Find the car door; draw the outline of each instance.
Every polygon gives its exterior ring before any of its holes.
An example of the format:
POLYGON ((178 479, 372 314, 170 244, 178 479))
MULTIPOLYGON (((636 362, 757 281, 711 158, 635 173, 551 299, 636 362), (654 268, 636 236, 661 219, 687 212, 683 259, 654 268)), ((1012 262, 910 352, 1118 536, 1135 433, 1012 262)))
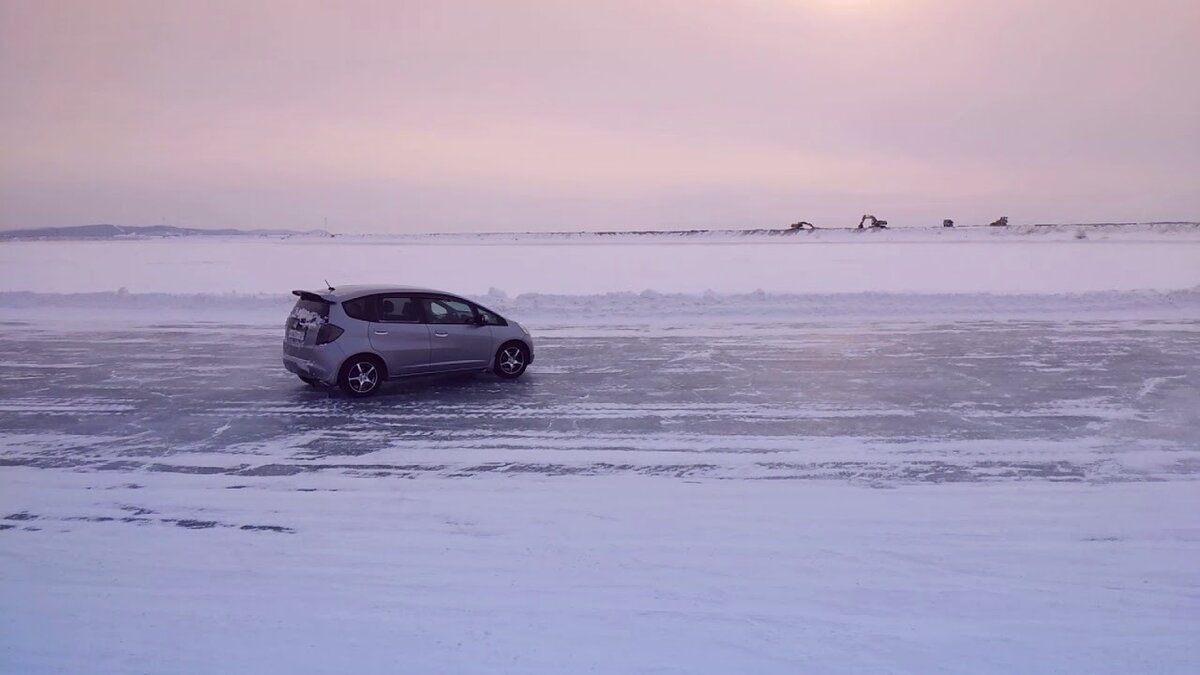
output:
POLYGON ((420 301, 413 296, 401 294, 386 294, 373 297, 372 308, 373 320, 371 321, 369 337, 372 348, 384 357, 390 377, 396 377, 424 372, 429 369, 431 351, 430 328, 424 321, 420 301))
POLYGON ((422 306, 429 325, 431 345, 431 371, 483 369, 491 361, 493 349, 493 340, 491 326, 480 323, 475 308, 469 303, 460 299, 443 296, 430 296, 422 298, 422 306))

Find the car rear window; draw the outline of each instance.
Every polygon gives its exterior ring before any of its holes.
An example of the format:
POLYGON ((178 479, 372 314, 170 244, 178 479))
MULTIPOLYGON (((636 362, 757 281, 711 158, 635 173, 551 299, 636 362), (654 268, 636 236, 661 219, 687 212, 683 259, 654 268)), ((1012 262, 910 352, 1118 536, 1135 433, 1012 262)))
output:
POLYGON ((308 325, 318 325, 328 322, 330 304, 324 300, 301 297, 297 302, 293 308, 289 318, 295 319, 297 323, 308 325))

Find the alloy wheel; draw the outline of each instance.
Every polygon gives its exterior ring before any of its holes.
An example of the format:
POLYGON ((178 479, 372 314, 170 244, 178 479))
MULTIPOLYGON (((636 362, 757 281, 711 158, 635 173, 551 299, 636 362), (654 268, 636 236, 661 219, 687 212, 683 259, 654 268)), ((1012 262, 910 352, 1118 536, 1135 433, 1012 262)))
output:
POLYGON ((371 363, 367 361, 361 361, 352 365, 347 376, 347 382, 350 388, 357 394, 365 394, 370 392, 378 385, 379 377, 379 373, 376 367, 371 363))
POLYGON ((512 375, 520 372, 525 364, 525 359, 524 354, 521 348, 516 346, 512 346, 503 350, 500 355, 499 362, 499 367, 505 374, 512 375))

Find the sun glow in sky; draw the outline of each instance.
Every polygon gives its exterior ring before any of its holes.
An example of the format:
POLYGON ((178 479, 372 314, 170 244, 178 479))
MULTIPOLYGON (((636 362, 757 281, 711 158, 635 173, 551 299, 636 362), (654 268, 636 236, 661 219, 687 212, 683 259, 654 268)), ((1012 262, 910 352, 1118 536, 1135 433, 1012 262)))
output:
POLYGON ((828 10, 844 12, 882 11, 890 8, 891 3, 884 0, 808 0, 809 3, 828 10))
POLYGON ((994 4, 945 0, 811 0, 575 2, 454 0, 439 2, 245 2, 167 3, 138 0, 29 2, 0 0, 0 228, 115 222, 245 227, 321 227, 345 231, 395 231, 777 226, 803 219, 837 225, 871 211, 896 223, 985 222, 1006 214, 1018 222, 1200 218, 1200 89, 1194 82, 1200 4, 1189 0, 1013 0, 994 4))

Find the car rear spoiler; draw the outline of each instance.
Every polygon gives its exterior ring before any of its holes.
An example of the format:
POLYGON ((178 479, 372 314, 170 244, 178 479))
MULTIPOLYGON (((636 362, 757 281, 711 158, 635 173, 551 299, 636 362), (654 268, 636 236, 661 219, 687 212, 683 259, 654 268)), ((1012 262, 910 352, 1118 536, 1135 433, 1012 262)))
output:
POLYGON ((336 304, 336 302, 310 291, 298 290, 293 290, 292 293, 300 298, 304 300, 324 302, 332 304, 336 304))

